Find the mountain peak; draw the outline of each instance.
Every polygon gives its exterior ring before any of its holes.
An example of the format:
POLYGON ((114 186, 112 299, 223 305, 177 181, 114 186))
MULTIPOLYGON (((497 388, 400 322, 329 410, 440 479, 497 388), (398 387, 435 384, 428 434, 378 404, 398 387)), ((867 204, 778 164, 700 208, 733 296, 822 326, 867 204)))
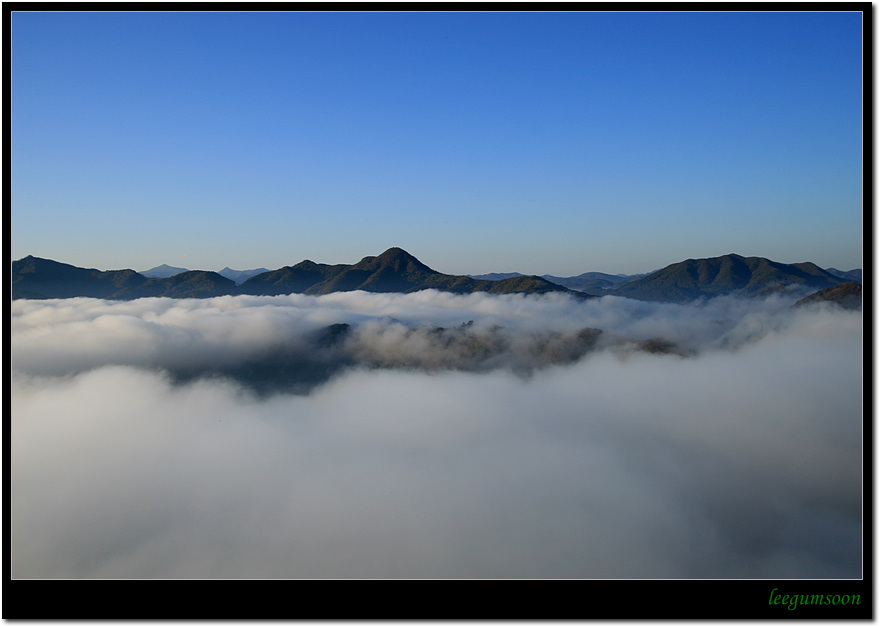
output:
MULTIPOLYGON (((376 257, 366 257, 357 264, 317 264, 308 260, 272 271, 266 270, 247 279, 238 287, 242 274, 258 271, 235 271, 226 266, 221 272, 185 270, 171 277, 148 277, 130 270, 102 272, 31 257, 13 263, 13 298, 66 298, 80 296, 126 300, 145 297, 201 298, 235 294, 274 295, 297 293, 316 295, 355 290, 389 293, 409 293, 429 289, 463 294, 481 292, 496 294, 520 293, 529 294, 542 294, 550 291, 569 292, 566 288, 537 277, 520 277, 505 281, 481 281, 464 276, 447 275, 433 270, 399 247, 392 247, 376 257)), ((585 296, 578 292, 570 292, 578 298, 585 296)))
POLYGON ((187 268, 171 266, 167 264, 162 264, 147 270, 141 271, 140 274, 152 278, 168 278, 189 270, 187 268))
POLYGON ((377 258, 383 260, 401 259, 419 261, 414 256, 401 248, 397 247, 391 247, 379 255, 377 258))
POLYGON ((411 273, 415 272, 420 273, 435 273, 437 272, 428 267, 411 254, 398 247, 392 247, 375 257, 371 256, 365 257, 357 264, 353 267, 360 269, 374 271, 381 270, 411 273))

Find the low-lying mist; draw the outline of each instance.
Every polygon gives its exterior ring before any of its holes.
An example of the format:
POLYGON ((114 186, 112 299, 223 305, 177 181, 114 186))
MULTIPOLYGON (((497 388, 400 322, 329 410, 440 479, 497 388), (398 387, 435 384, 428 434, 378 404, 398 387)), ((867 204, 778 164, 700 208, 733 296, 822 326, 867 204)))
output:
POLYGON ((338 293, 325 296, 231 297, 192 300, 146 299, 123 302, 81 299, 12 302, 11 559, 14 578, 474 578, 829 578, 862 576, 862 314, 821 307, 791 309, 792 299, 714 299, 698 305, 666 305, 609 297, 580 303, 565 296, 459 295, 427 291, 413 294, 338 293))

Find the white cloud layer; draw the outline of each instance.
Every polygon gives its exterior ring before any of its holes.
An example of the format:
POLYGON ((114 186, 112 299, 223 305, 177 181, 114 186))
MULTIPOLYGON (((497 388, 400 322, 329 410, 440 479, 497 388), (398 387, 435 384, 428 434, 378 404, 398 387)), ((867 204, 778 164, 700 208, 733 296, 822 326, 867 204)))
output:
POLYGON ((11 559, 14 578, 188 578, 443 577, 714 578, 857 577, 861 576, 862 314, 825 309, 791 310, 785 300, 749 301, 717 299, 701 306, 661 305, 611 298, 581 303, 562 298, 421 293, 409 295, 345 293, 319 297, 229 297, 201 300, 143 299, 124 303, 85 299, 13 302, 11 559), (305 390, 257 395, 241 380, 220 377, 180 379, 172 373, 262 363, 280 350, 297 364, 345 363, 305 390), (638 341, 661 336, 688 350, 690 357, 613 349, 592 351, 570 364, 546 365, 535 338, 553 331, 567 338, 586 326, 638 341), (416 327, 437 325, 453 329, 472 319, 468 332, 490 338, 500 325, 508 348, 476 366, 416 327), (338 322, 354 325, 344 343, 319 350, 311 337, 338 322), (529 355, 539 355, 529 378, 517 376, 529 355), (363 364, 407 366, 375 369, 363 364))

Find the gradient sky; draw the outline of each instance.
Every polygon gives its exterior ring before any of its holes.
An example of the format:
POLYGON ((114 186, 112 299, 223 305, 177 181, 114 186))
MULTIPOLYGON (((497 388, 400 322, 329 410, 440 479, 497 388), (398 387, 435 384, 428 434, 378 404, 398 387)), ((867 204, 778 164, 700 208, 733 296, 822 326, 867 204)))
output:
POLYGON ((629 273, 649 271, 685 259, 736 253, 789 263, 807 260, 844 270, 861 267, 863 182, 862 17, 861 12, 691 13, 13 13, 11 17, 11 259, 33 254, 84 267, 145 269, 164 263, 194 269, 278 267, 308 260, 347 264, 398 245, 442 273, 515 272, 568 276, 590 271, 629 273))

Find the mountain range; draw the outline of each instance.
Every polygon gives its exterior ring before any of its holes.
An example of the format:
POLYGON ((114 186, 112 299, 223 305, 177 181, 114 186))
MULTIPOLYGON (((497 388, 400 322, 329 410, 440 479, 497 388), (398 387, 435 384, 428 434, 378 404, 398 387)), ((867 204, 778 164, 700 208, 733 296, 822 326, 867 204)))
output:
POLYGON ((862 282, 862 269, 856 269, 848 271, 841 271, 834 268, 826 268, 827 272, 844 279, 847 281, 853 281, 858 283, 862 282))
MULTIPOLYGON (((576 276, 562 277, 546 274, 540 277, 556 284, 593 295, 600 296, 608 294, 607 290, 641 278, 649 273, 630 275, 620 274, 614 275, 598 272, 587 272, 576 276)), ((500 280, 525 275, 515 273, 492 273, 480 275, 467 275, 473 278, 487 280, 500 280)))
MULTIPOLYGON (((216 273, 239 284, 251 277, 269 271, 267 268, 260 268, 248 270, 235 270, 227 266, 216 273)), ((190 271, 186 268, 178 267, 163 264, 150 269, 138 272, 149 278, 169 278, 182 273, 190 271)))
POLYGON ((269 269, 261 267, 256 269, 244 270, 238 270, 230 269, 228 266, 217 272, 222 276, 234 281, 236 284, 240 284, 252 277, 269 271, 269 269))
MULTIPOLYGON (((690 259, 667 266, 651 273, 631 275, 590 272, 571 277, 541 276, 551 282, 596 296, 612 295, 648 301, 680 303, 722 295, 759 296, 774 292, 795 291, 816 291, 848 281, 862 282, 862 270, 841 271, 833 268, 825 270, 810 262, 791 264, 784 264, 760 257, 743 257, 734 253, 719 257, 700 259, 690 259)), ((492 273, 473 277, 494 280, 521 275, 517 273, 492 273)))
POLYGON ((340 264, 334 265, 321 264, 306 260, 294 266, 288 266, 252 277, 240 285, 240 292, 246 294, 275 294, 300 293, 319 295, 342 291, 363 290, 373 292, 396 292, 405 293, 428 289, 459 293, 487 292, 495 294, 518 293, 543 293, 555 291, 577 293, 536 276, 514 277, 497 281, 478 280, 466 276, 446 275, 433 270, 405 251, 399 248, 391 248, 377 257, 367 256, 355 265, 340 264))
POLYGON ((541 294, 549 292, 567 293, 581 299, 590 297, 535 276, 515 277, 500 281, 477 280, 469 277, 442 274, 428 267, 401 248, 391 248, 377 257, 370 256, 353 265, 344 264, 328 265, 306 260, 296 265, 260 273, 246 280, 240 285, 216 272, 198 270, 181 272, 169 277, 147 277, 132 270, 103 271, 78 267, 32 256, 12 262, 12 298, 69 298, 78 296, 128 300, 145 297, 198 298, 237 294, 272 295, 299 293, 317 295, 335 292, 361 290, 373 292, 413 292, 426 289, 433 289, 463 294, 476 292, 541 294))
POLYGON ((165 264, 162 265, 154 267, 148 270, 140 271, 138 273, 150 278, 168 278, 177 274, 189 271, 188 268, 176 267, 165 264))
POLYGON ((758 257, 743 257, 734 253, 719 257, 699 259, 690 259, 670 265, 653 273, 610 290, 606 293, 640 300, 660 302, 680 303, 722 295, 749 296, 762 296, 780 292, 817 291, 846 281, 810 262, 785 264, 758 257))
MULTIPOLYGON (((369 256, 354 264, 324 264, 306 260, 295 265, 260 272, 236 285, 241 275, 226 267, 222 273, 196 270, 151 277, 129 270, 103 271, 83 268, 31 256, 12 262, 12 298, 67 298, 79 296, 125 300, 146 297, 198 298, 235 294, 276 295, 295 293, 319 295, 342 291, 397 292, 405 293, 433 289, 462 294, 480 292, 495 294, 561 292, 583 299, 601 295, 613 295, 641 300, 678 303, 721 295, 758 296, 787 291, 813 292, 847 282, 849 277, 861 277, 861 270, 842 271, 822 269, 810 262, 785 264, 758 257, 744 257, 734 254, 704 259, 690 259, 670 265, 647 275, 612 275, 594 272, 571 277, 527 276, 516 273, 468 276, 444 274, 430 268, 402 249, 392 248, 377 256, 369 256)), ((159 273, 177 270, 169 265, 152 269, 159 273)))

